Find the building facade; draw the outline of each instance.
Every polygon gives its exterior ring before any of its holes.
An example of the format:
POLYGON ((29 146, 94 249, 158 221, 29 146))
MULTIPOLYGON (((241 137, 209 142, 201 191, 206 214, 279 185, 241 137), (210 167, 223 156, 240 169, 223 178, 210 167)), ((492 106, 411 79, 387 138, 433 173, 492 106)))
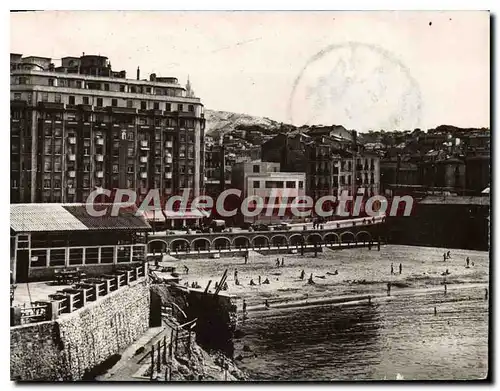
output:
POLYGON ((279 162, 284 171, 304 171, 307 177, 306 194, 316 200, 325 195, 332 195, 337 196, 346 190, 351 196, 360 192, 368 196, 379 195, 380 187, 380 160, 377 155, 360 150, 359 145, 353 150, 351 141, 346 145, 345 141, 323 135, 314 137, 303 133, 290 134, 280 134, 262 145, 262 161, 279 162))
POLYGON ((306 174, 298 172, 281 172, 279 163, 255 161, 253 162, 245 162, 234 164, 232 171, 232 187, 242 191, 241 199, 255 196, 260 198, 263 202, 256 201, 253 208, 248 210, 254 211, 257 207, 262 210, 256 216, 240 216, 240 222, 251 224, 278 224, 284 221, 292 221, 296 220, 291 211, 292 204, 297 203, 297 197, 301 197, 305 195, 306 174), (280 216, 280 207, 283 211, 280 216))
POLYGON ((137 201, 141 203, 149 189, 158 189, 162 199, 189 189, 192 199, 204 191, 204 116, 202 103, 194 94, 189 83, 183 88, 175 78, 150 75, 149 80, 140 78, 139 67, 136 79, 127 79, 125 71, 114 72, 107 57, 86 55, 62 58, 60 67, 55 67, 50 58, 31 57, 11 53, 11 202, 85 202, 92 191, 98 189, 131 189, 137 191, 137 201))

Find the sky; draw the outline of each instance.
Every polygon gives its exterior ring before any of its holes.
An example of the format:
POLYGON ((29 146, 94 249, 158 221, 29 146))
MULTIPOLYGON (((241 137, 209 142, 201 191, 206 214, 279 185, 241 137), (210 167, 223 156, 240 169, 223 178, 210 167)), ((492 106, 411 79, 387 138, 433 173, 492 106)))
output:
POLYGON ((11 52, 59 59, 65 56, 80 56, 83 52, 108 56, 114 70, 126 70, 129 78, 135 78, 137 66, 141 68, 141 78, 149 78, 150 73, 177 77, 183 85, 189 76, 194 90, 206 108, 267 117, 284 123, 305 124, 341 125, 357 131, 425 129, 447 124, 463 127, 490 127, 490 21, 488 12, 480 11, 431 12, 421 11, 245 11, 241 12, 199 11, 42 11, 11 14, 11 52))

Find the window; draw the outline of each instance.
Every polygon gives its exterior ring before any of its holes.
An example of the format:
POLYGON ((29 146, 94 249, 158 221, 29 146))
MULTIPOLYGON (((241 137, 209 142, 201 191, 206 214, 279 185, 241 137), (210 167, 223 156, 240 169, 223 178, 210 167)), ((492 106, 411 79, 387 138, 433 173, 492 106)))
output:
POLYGON ((51 188, 51 180, 49 179, 44 179, 44 188, 51 188))
POLYGON ((103 99, 101 98, 97 98, 97 105, 98 107, 102 107, 103 105, 103 99))
POLYGON ((42 92, 42 102, 48 102, 48 93, 46 92, 42 92))
POLYGON ((50 78, 48 80, 48 85, 50 86, 54 86, 54 79, 50 78))
POLYGON ((119 89, 121 93, 122 92, 125 92, 125 85, 120 85, 119 89))
POLYGON ((75 96, 69 96, 69 104, 71 105, 75 105, 75 96))
POLYGON ((89 97, 85 97, 87 96, 83 97, 83 104, 88 105, 89 103, 89 97))
POLYGON ((129 147, 127 151, 127 156, 130 157, 134 157, 134 149, 133 147, 129 147))
POLYGON ((82 81, 76 81, 76 87, 78 88, 82 88, 82 81))
POLYGON ((108 83, 105 83, 104 85, 104 89, 105 91, 109 91, 110 89, 110 87, 108 83))
POLYGON ((117 164, 113 164, 112 167, 112 172, 114 173, 118 173, 119 171, 119 165, 117 164))
POLYGON ((129 88, 131 93, 136 93, 136 87, 134 86, 130 86, 130 88, 129 88))
POLYGON ((194 112, 194 105, 188 105, 188 111, 190 112, 194 112))
POLYGON ((171 103, 166 103, 166 111, 170 112, 171 110, 171 103))
POLYGON ((57 103, 61 103, 61 94, 56 94, 55 97, 55 102, 57 103))
POLYGON ((303 181, 299 181, 299 185, 298 183, 299 187, 298 185, 299 189, 303 189, 303 181))
POLYGON ((57 178, 55 179, 54 180, 54 188, 60 189, 61 187, 61 179, 57 178))
POLYGON ((145 101, 141 101, 141 110, 146 110, 147 108, 147 102, 145 101))
POLYGON ((259 173, 260 171, 260 166, 258 165, 253 165, 253 173, 259 173))
POLYGON ((127 172, 129 173, 133 173, 134 171, 134 166, 132 165, 128 165, 127 168, 127 172))
POLYGON ((112 107, 117 107, 117 99, 112 99, 111 104, 112 107))
POLYGON ((258 189, 256 188, 260 188, 260 181, 253 181, 253 188, 258 189))
POLYGON ((183 111, 183 105, 182 104, 178 104, 178 110, 176 111, 181 112, 183 111))
POLYGON ((127 100, 127 108, 133 108, 133 101, 131 100, 127 100))
POLYGON ((14 100, 21 100, 21 93, 14 93, 14 100))
POLYGON ((295 181, 286 181, 286 188, 292 189, 295 188, 295 181))
POLYGON ((129 141, 134 141, 134 132, 128 132, 128 137, 127 137, 129 141))
POLYGON ((154 102, 153 104, 154 110, 159 110, 159 102, 154 102))

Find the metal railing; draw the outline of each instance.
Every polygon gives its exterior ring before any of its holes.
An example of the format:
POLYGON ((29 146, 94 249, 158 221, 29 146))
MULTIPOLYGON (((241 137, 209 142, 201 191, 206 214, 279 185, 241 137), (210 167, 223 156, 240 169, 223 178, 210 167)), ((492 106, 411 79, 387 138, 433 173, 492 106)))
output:
POLYGON ((101 276, 93 278, 86 278, 70 287, 60 290, 53 294, 48 295, 50 300, 34 302, 29 306, 24 305, 22 306, 11 307, 11 326, 19 325, 57 319, 60 316, 67 313, 71 313, 83 307, 89 302, 93 302, 104 296, 125 286, 146 276, 146 265, 138 265, 140 266, 118 267, 116 271, 111 274, 101 276))

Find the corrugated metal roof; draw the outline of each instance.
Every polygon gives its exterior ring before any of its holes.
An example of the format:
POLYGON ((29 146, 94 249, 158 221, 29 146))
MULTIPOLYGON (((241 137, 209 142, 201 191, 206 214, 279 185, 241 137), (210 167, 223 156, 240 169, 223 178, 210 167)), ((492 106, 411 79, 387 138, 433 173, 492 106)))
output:
POLYGON ((100 217, 91 216, 88 212, 85 204, 11 204, 10 209, 11 229, 16 232, 39 232, 62 231, 105 230, 147 230, 151 228, 143 216, 135 216, 137 207, 120 208, 117 216, 111 216, 111 206, 104 204, 94 206, 97 211, 101 207, 108 206, 107 212, 104 216, 100 217))

